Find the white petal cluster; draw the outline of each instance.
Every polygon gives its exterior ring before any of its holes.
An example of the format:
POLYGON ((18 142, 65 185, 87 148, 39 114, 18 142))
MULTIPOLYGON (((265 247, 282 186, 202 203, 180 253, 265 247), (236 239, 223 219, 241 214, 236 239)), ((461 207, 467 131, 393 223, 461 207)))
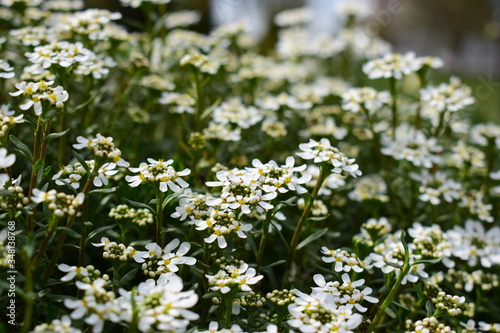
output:
POLYGON ((189 184, 180 177, 189 175, 191 171, 187 168, 178 172, 171 165, 174 161, 171 159, 166 161, 160 160, 155 160, 151 158, 147 158, 148 163, 142 163, 136 168, 129 168, 130 171, 138 174, 134 176, 126 176, 126 180, 131 187, 136 187, 145 182, 157 184, 161 192, 166 192, 170 189, 172 192, 176 193, 189 186, 189 184))
MULTIPOLYGON (((381 243, 375 246, 374 251, 366 258, 365 262, 366 268, 377 267, 386 275, 394 271, 397 277, 401 272, 404 262, 405 252, 403 244, 400 239, 399 231, 390 235, 381 243), (395 267, 397 266, 402 268, 395 267)), ((403 286, 408 281, 412 283, 417 282, 419 278, 426 278, 430 276, 424 271, 425 264, 421 263, 417 264, 414 263, 423 256, 415 253, 415 245, 409 242, 408 246, 410 262, 411 267, 409 273, 403 278, 402 282, 403 286)))
POLYGON ((247 292, 252 291, 250 286, 255 284, 263 278, 263 275, 257 275, 255 268, 249 268, 248 264, 241 262, 238 264, 223 265, 219 271, 214 275, 206 275, 211 289, 213 291, 218 291, 223 294, 226 294, 234 290, 247 292))
POLYGON ((132 322, 134 308, 132 304, 132 297, 136 307, 138 321, 137 328, 142 332, 152 332, 153 330, 166 331, 176 333, 186 332, 187 328, 191 321, 197 320, 199 316, 195 313, 189 310, 198 303, 198 296, 194 290, 182 291, 184 287, 182 279, 174 274, 164 274, 159 277, 157 281, 150 279, 144 282, 140 283, 135 291, 126 291, 122 289, 119 290, 121 296, 117 299, 121 308, 121 318, 126 322, 132 322))
POLYGON ((364 300, 365 300, 371 303, 378 303, 378 299, 369 295, 373 292, 370 287, 365 287, 362 289, 357 288, 364 286, 365 280, 361 279, 356 281, 352 281, 347 273, 341 275, 342 283, 339 281, 334 281, 326 282, 325 277, 320 274, 316 274, 313 278, 318 287, 312 287, 312 295, 320 295, 324 293, 331 295, 332 301, 339 307, 344 306, 349 309, 361 312, 366 312, 367 308, 359 304, 364 300))
POLYGON ((339 174, 348 173, 352 176, 355 177, 363 175, 356 163, 354 158, 349 158, 337 148, 332 146, 329 140, 324 138, 319 141, 316 141, 312 139, 307 143, 300 144, 299 148, 303 151, 296 154, 300 157, 307 160, 312 158, 314 163, 321 163, 325 162, 332 167, 332 172, 339 174))
POLYGON ((69 194, 58 192, 53 189, 47 192, 34 188, 32 194, 31 200, 35 203, 40 203, 42 202, 47 203, 49 209, 58 217, 62 217, 66 215, 72 216, 76 214, 77 210, 83 203, 85 199, 85 195, 82 193, 80 193, 76 196, 69 194))
MULTIPOLYGON (((82 177, 86 175, 86 171, 84 167, 78 161, 76 163, 61 167, 60 171, 53 176, 51 180, 55 180, 56 185, 69 185, 77 190, 80 186, 80 182, 82 177)), ((120 171, 116 169, 117 165, 116 163, 110 162, 102 165, 97 172, 97 174, 93 180, 94 186, 99 187, 110 184, 109 183, 108 177, 115 175, 120 171)), ((95 165, 95 160, 90 160, 85 162, 92 173, 95 165)))
POLYGON ((403 76, 411 74, 416 72, 425 66, 436 68, 442 67, 443 63, 440 59, 425 57, 416 57, 415 53, 409 52, 405 54, 391 53, 386 53, 383 57, 372 60, 363 65, 363 72, 371 79, 387 78, 392 78, 399 80, 403 78, 403 76))
POLYGON ((463 84, 458 77, 450 77, 450 84, 443 83, 436 87, 429 86, 420 90, 420 98, 423 108, 430 108, 440 112, 446 112, 444 111, 455 112, 463 109, 466 107, 475 103, 471 88, 463 84))
POLYGON ((148 243, 145 247, 147 251, 137 251, 137 255, 133 257, 138 263, 142 263, 142 269, 144 274, 153 278, 165 273, 175 273, 179 271, 178 265, 193 265, 196 263, 196 259, 185 255, 190 251, 191 247, 190 243, 186 242, 180 242, 179 239, 174 239, 166 245, 163 249, 155 243, 148 243))
POLYGON ((326 263, 333 263, 335 272, 348 272, 352 270, 357 273, 363 272, 364 268, 364 263, 353 253, 349 253, 348 251, 340 249, 331 250, 324 246, 322 246, 321 249, 322 257, 322 261, 326 263))
POLYGON ((7 168, 11 166, 15 163, 16 159, 16 155, 14 154, 8 154, 8 153, 7 149, 3 148, 0 148, 0 168, 7 168))
POLYGON ((263 115, 261 113, 256 107, 252 106, 245 106, 242 102, 240 98, 232 98, 222 104, 214 109, 212 115, 212 121, 218 124, 225 125, 230 124, 234 124, 243 129, 247 129, 254 125, 263 119, 263 115))
POLYGON ((171 2, 171 0, 120 0, 121 5, 130 7, 135 8, 137 8, 141 6, 143 2, 148 2, 155 5, 167 4, 171 2))
POLYGON ((73 145, 74 148, 79 150, 85 148, 91 149, 93 152, 95 157, 100 159, 105 158, 115 163, 119 166, 124 167, 128 167, 129 163, 122 159, 121 155, 121 151, 115 145, 112 137, 105 137, 98 133, 95 138, 88 139, 81 136, 77 137, 77 142, 79 143, 73 145))
POLYGON ((370 114, 381 109, 384 105, 388 105, 391 101, 391 97, 388 91, 384 91, 380 92, 370 87, 365 87, 361 88, 351 88, 346 91, 342 96, 342 109, 356 113, 365 110, 369 112, 370 114))
POLYGON ((311 21, 313 17, 313 13, 310 8, 306 7, 298 7, 300 8, 288 9, 284 10, 278 13, 274 18, 275 24, 279 27, 285 27, 302 25, 306 24, 311 21))
POLYGON ((43 112, 42 103, 44 102, 53 107, 59 109, 63 108, 65 102, 68 100, 69 96, 68 92, 61 86, 54 88, 50 87, 53 83, 53 81, 28 82, 24 81, 15 85, 18 91, 9 93, 12 96, 18 96, 22 95, 27 98, 20 106, 20 110, 29 110, 33 105, 35 115, 40 116, 43 112))
POLYGON ((92 8, 84 11, 78 11, 74 13, 60 16, 57 25, 56 23, 56 28, 64 32, 71 32, 74 34, 87 36, 91 40, 98 40, 103 41, 109 38, 106 28, 110 22, 118 20, 122 18, 121 12, 111 12, 105 9, 98 9, 92 8))
POLYGON ((77 320, 84 318, 85 323, 92 326, 92 333, 98 333, 102 332, 106 321, 110 321, 116 323, 120 322, 120 316, 121 312, 120 305, 116 298, 115 294, 111 291, 106 290, 107 281, 101 278, 100 278, 90 283, 86 283, 79 281, 75 282, 77 288, 83 291, 84 295, 82 299, 73 299, 67 298, 63 301, 66 308, 73 310, 70 315, 71 319, 77 320))
POLYGON ((49 323, 45 323, 35 326, 32 332, 33 333, 53 332, 58 333, 81 333, 81 330, 71 326, 72 324, 71 318, 68 316, 62 316, 61 319, 55 319, 49 323))
POLYGON ((434 137, 427 138, 423 132, 410 126, 409 124, 403 123, 396 129, 396 133, 394 138, 388 135, 382 135, 381 139, 382 147, 381 151, 384 155, 391 156, 397 160, 405 160, 417 167, 432 168, 435 164, 439 165, 442 160, 440 154, 443 150, 443 147, 437 143, 437 139, 434 137))
POLYGON ((388 202, 389 198, 387 194, 387 185, 380 175, 374 174, 366 175, 361 178, 354 183, 354 189, 347 194, 350 200, 361 202, 367 200, 376 200, 382 202, 388 202))
POLYGON ((318 292, 308 295, 298 290, 294 290, 296 297, 294 303, 289 305, 288 308, 291 318, 288 322, 289 325, 304 333, 313 333, 346 332, 344 333, 353 332, 362 323, 362 317, 359 313, 354 313, 352 309, 344 305, 339 307, 336 303, 332 294, 325 292, 318 292))
POLYGON ((10 66, 8 62, 2 59, 0 59, 0 78, 12 78, 16 75, 15 74, 13 71, 14 67, 10 66))
POLYGON ((462 192, 462 184, 449 178, 444 172, 436 172, 432 174, 427 170, 422 170, 420 174, 411 174, 410 177, 420 183, 419 190, 420 194, 419 199, 424 202, 428 202, 433 205, 437 205, 441 204, 442 200, 449 203, 456 201, 463 197, 462 192))
POLYGON ((457 258, 467 263, 470 267, 474 267, 478 265, 487 268, 500 264, 500 227, 495 226, 486 231, 481 221, 467 220, 464 227, 456 226, 452 229, 447 231, 446 235, 450 243, 450 249, 452 256, 457 258))

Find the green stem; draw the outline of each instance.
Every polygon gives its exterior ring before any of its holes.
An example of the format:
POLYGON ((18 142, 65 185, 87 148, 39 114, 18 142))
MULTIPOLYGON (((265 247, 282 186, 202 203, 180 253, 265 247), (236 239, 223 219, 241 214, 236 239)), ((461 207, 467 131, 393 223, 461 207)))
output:
POLYGON ((32 266, 29 265, 30 258, 26 253, 25 262, 26 262, 25 267, 25 286, 24 311, 23 324, 21 329, 21 333, 28 333, 32 323, 33 311, 33 302, 34 298, 33 291, 33 273, 32 266))
POLYGON ((196 94, 196 112, 195 116, 194 127, 195 131, 200 131, 202 130, 201 125, 201 116, 203 112, 203 95, 202 86, 200 80, 200 74, 198 69, 193 69, 194 75, 196 94))
MULTIPOLYGON (((37 122, 35 133, 34 145, 33 148, 33 155, 31 176, 29 186, 28 197, 31 198, 33 189, 36 187, 37 176, 37 172, 34 167, 39 158, 40 152, 41 143, 43 136, 43 130, 41 122, 41 116, 39 116, 37 122)), ((31 215, 27 216, 26 223, 26 231, 28 235, 31 235, 34 227, 35 211, 33 211, 31 215)))
POLYGON ((398 124, 397 111, 397 98, 396 79, 392 77, 390 78, 389 79, 389 86, 392 99, 391 103, 392 115, 392 134, 393 140, 395 137, 396 129, 398 124))
POLYGON ((402 282, 404 278, 408 273, 411 267, 409 256, 409 252, 406 245, 404 238, 405 234, 403 230, 401 233, 401 239, 405 247, 405 257, 404 264, 398 277, 384 301, 377 311, 377 312, 369 327, 366 331, 368 333, 374 332, 375 329, 381 319, 384 315, 387 308, 392 302, 398 292, 402 282))
MULTIPOLYGON (((65 240, 67 235, 66 231, 62 231, 59 237, 57 242, 49 265, 42 278, 43 284, 47 281, 52 274, 55 267, 57 263, 60 251, 65 240)), ((89 177, 82 191, 82 192, 86 197, 88 193, 92 184, 93 180, 97 174, 97 172, 101 166, 99 162, 94 166, 94 170, 89 177)), ((66 228, 71 228, 76 218, 78 212, 81 206, 74 210, 76 210, 75 214, 69 217, 66 224, 66 228)), ((87 200, 87 198, 84 199, 87 200)))
POLYGON ((37 263, 45 251, 47 246, 55 231, 59 220, 54 214, 50 217, 52 218, 49 223, 48 229, 44 238, 31 264, 32 268, 35 269, 37 264, 37 263))
MULTIPOLYGON (((297 245, 300 238, 301 231, 309 214, 313 204, 322 185, 324 181, 330 173, 329 168, 322 165, 320 167, 320 174, 312 193, 310 198, 306 201, 306 205, 302 214, 299 220, 294 233, 292 239, 289 250, 288 258, 287 259, 285 272, 289 272, 294 258, 297 245)), ((283 276, 286 277, 286 275, 283 276)))
POLYGON ((266 217, 264 222, 263 220, 262 229, 262 235, 260 240, 259 249, 257 254, 256 261, 257 271, 260 272, 263 257, 268 235, 269 227, 271 219, 273 215, 273 210, 268 210, 266 214, 266 217))
POLYGON ((84 266, 85 251, 86 229, 85 222, 87 221, 88 217, 88 200, 85 200, 83 204, 80 230, 79 251, 79 266, 84 266))
POLYGON ((156 206, 156 240, 157 244, 161 247, 163 247, 163 242, 161 232, 163 228, 163 205, 162 207, 164 197, 164 193, 157 189, 156 192, 156 201, 157 199, 156 206))

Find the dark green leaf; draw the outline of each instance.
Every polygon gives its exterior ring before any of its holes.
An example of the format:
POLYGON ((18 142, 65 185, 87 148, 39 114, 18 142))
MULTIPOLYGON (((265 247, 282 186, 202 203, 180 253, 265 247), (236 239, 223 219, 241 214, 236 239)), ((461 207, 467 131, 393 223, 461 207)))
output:
POLYGON ((46 136, 42 141, 49 141, 60 137, 66 134, 70 130, 69 128, 64 131, 55 133, 52 133, 46 136))
POLYGON ((86 243, 97 235, 108 230, 112 229, 115 226, 113 225, 109 225, 105 226, 98 228, 94 230, 89 233, 86 239, 86 243))
POLYGON ((385 310, 386 314, 390 316, 392 318, 396 318, 397 316, 397 315, 391 308, 387 307, 385 310))
POLYGON ((394 301, 390 304, 393 304, 405 310, 409 311, 411 310, 401 304, 395 301, 394 301))
POLYGON ((117 187, 113 187, 111 188, 105 188, 95 189, 89 192, 89 194, 96 193, 112 193, 116 192, 117 187))
POLYGON ((80 234, 74 230, 70 228, 61 226, 62 227, 58 227, 57 230, 63 231, 67 233, 68 235, 69 236, 73 238, 79 238, 80 236, 80 234))
POLYGON ((402 266, 398 264, 397 264, 384 260, 385 263, 389 266, 390 266, 394 267, 398 269, 402 269, 402 266))
POLYGON ((134 201, 127 199, 125 200, 131 205, 135 207, 144 208, 151 210, 153 212, 155 212, 155 210, 150 206, 146 204, 139 202, 134 201))
POLYGON ((286 260, 280 260, 278 261, 277 261, 273 263, 263 267, 262 270, 263 271, 278 265, 286 263, 286 260))
POLYGON ((324 228, 314 233, 298 244, 297 248, 296 249, 298 250, 304 247, 310 243, 313 242, 318 239, 324 235, 328 232, 328 228, 324 228))
POLYGON ((307 221, 312 221, 319 222, 324 220, 329 216, 323 216, 319 217, 311 217, 307 218, 307 221))
POLYGON ((437 258, 437 259, 419 260, 414 263, 414 265, 421 264, 433 264, 437 263, 441 261, 441 258, 437 258))
POLYGON ((165 209, 166 206, 175 199, 179 197, 183 192, 184 191, 179 191, 179 192, 171 194, 172 195, 167 196, 164 200, 162 204, 162 208, 165 209))
POLYGON ((91 174, 91 171, 88 165, 85 161, 83 157, 78 153, 75 151, 73 151, 73 154, 76 159, 82 166, 85 170, 88 176, 92 175, 91 174))
POLYGON ((427 316, 428 318, 432 317, 433 313, 434 315, 435 310, 434 306, 430 300, 429 299, 426 303, 425 307, 427 311, 427 316))
POLYGON ((33 162, 33 156, 31 151, 26 145, 13 135, 10 135, 9 137, 11 141, 22 154, 32 162, 33 162))
POLYGON ((119 288, 123 287, 126 284, 131 281, 135 276, 138 270, 138 268, 134 268, 122 277, 122 278, 118 283, 116 287, 119 288))

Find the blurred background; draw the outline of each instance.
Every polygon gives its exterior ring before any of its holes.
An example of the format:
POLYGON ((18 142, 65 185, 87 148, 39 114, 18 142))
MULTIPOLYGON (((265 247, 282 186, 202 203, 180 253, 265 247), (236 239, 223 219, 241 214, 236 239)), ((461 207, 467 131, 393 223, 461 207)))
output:
MULTIPOLYGON (((477 102, 476 107, 475 120, 500 122, 500 0, 373 0, 376 4, 376 9, 369 19, 369 32, 380 35, 392 44, 396 52, 415 51, 418 56, 429 55, 442 57, 446 65, 440 72, 443 82, 451 75, 458 75, 468 84, 472 86, 477 102)), ((249 23, 249 33, 259 40, 261 51, 265 53, 272 49, 276 40, 277 30, 272 18, 281 10, 305 6, 310 7, 314 13, 314 19, 309 28, 312 34, 333 33, 340 27, 340 23, 333 10, 336 0, 173 0, 169 6, 172 10, 181 9, 198 10, 202 16, 201 22, 193 29, 203 33, 220 25, 246 19, 249 23)), ((141 19, 141 10, 121 7, 118 0, 86 0, 87 7, 103 8, 123 12, 125 24, 141 19)))

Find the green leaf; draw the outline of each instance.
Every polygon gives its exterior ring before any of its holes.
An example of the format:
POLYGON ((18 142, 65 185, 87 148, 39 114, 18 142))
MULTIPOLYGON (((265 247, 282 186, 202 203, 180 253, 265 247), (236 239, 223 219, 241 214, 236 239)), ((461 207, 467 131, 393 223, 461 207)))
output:
POLYGON ((59 111, 56 109, 51 109, 44 113, 42 114, 41 118, 42 122, 46 123, 52 120, 57 113, 59 111))
POLYGON ((429 300, 426 303, 425 307, 427 311, 427 317, 430 318, 434 314, 435 310, 433 303, 429 300))
POLYGON ((115 226, 113 225, 108 225, 106 226, 105 226, 95 229, 89 233, 86 239, 86 243, 97 235, 108 230, 112 229, 115 226))
POLYGON ((82 166, 85 170, 88 176, 90 177, 91 173, 91 171, 88 165, 85 161, 83 157, 78 153, 75 151, 73 151, 73 155, 76 159, 82 166))
POLYGON ((136 274, 138 270, 138 268, 134 268, 122 277, 122 278, 117 284, 116 288, 119 288, 123 286, 129 282, 132 281, 136 274))
POLYGON ((296 250, 298 250, 304 247, 310 243, 313 242, 318 239, 324 235, 328 232, 328 228, 324 228, 314 233, 301 242, 300 242, 296 248, 296 250))
POLYGON ((395 301, 392 301, 391 305, 392 304, 393 304, 405 310, 409 311, 411 310, 401 304, 395 301))
POLYGON ((286 260, 280 260, 278 261, 277 261, 273 263, 263 267, 261 270, 263 271, 275 266, 286 263, 286 260))
POLYGON ((131 205, 135 207, 144 208, 151 210, 154 214, 155 211, 152 207, 146 204, 140 202, 134 201, 127 199, 125 200, 131 205))
POLYGON ((164 200, 162 204, 162 208, 165 209, 166 206, 175 199, 179 197, 183 192, 184 191, 179 191, 179 192, 171 194, 172 195, 167 196, 164 200))
POLYGON ((70 228, 62 226, 60 227, 58 227, 57 230, 64 231, 68 234, 68 236, 72 237, 73 238, 80 238, 80 234, 74 230, 70 228))
POLYGON ((313 217, 311 217, 307 218, 307 221, 311 221, 318 222, 325 220, 327 217, 328 219, 328 214, 327 216, 313 217))
POLYGON ((405 231, 403 230, 402 229, 400 237, 405 251, 405 258, 404 262, 407 263, 409 263, 409 250, 408 245, 405 238, 405 231))
POLYGON ((393 319, 397 317, 397 314, 390 308, 388 306, 385 310, 386 314, 392 318, 393 318, 393 319))
POLYGON ((32 162, 33 162, 33 156, 31 151, 26 145, 13 135, 10 135, 9 137, 11 141, 16 147, 19 152, 21 152, 21 154, 27 158, 32 162))
POLYGON ((43 178, 44 173, 42 172, 38 172, 39 170, 44 168, 44 160, 38 160, 33 167, 35 170, 35 172, 37 175, 36 183, 38 187, 41 183, 43 178))
POLYGON ((116 192, 117 188, 118 187, 114 187, 110 188, 105 188, 95 189, 89 192, 89 194, 96 193, 112 193, 116 192))
POLYGON ((389 266, 390 266, 394 267, 398 269, 402 269, 403 267, 401 265, 397 264, 384 260, 385 263, 389 266))
POLYGON ((419 260, 414 263, 413 264, 413 265, 422 264, 434 264, 440 262, 442 258, 438 258, 436 259, 431 259, 423 260, 419 260))
POLYGON ((52 133, 46 136, 42 141, 42 142, 47 141, 49 141, 60 137, 66 134, 71 129, 69 128, 64 131, 55 133, 52 133))
POLYGON ((72 113, 74 113, 80 109, 84 107, 93 101, 98 95, 98 93, 97 93, 92 96, 86 101, 80 104, 74 108, 73 107, 72 113))

